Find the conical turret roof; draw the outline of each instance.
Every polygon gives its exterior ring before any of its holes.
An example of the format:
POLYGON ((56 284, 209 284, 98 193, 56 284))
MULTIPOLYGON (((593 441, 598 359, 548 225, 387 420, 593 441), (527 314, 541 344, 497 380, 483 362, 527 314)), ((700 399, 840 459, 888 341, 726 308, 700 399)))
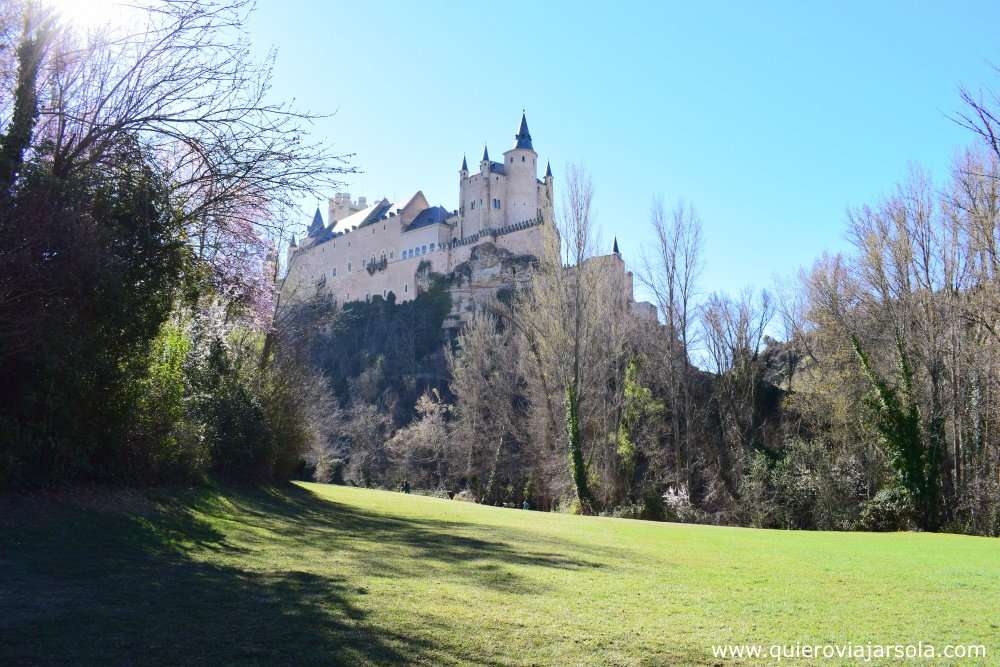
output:
POLYGON ((308 229, 308 233, 310 236, 314 236, 322 232, 325 226, 319 207, 317 207, 311 224, 308 229))
POLYGON ((533 150, 532 141, 530 133, 527 126, 526 117, 523 112, 518 132, 515 136, 516 141, 515 146, 516 149, 524 149, 533 150))

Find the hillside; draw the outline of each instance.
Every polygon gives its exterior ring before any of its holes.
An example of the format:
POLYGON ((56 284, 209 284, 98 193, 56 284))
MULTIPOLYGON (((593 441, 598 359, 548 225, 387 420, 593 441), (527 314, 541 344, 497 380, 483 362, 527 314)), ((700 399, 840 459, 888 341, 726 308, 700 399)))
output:
POLYGON ((996 601, 1000 598, 1000 553, 996 540, 952 535, 789 532, 651 523, 492 508, 439 499, 344 487, 305 484, 267 492, 224 489, 128 495, 28 496, 0 502, 0 664, 332 664, 744 664, 712 657, 712 644, 883 643, 986 644, 993 659, 1000 654, 996 601))

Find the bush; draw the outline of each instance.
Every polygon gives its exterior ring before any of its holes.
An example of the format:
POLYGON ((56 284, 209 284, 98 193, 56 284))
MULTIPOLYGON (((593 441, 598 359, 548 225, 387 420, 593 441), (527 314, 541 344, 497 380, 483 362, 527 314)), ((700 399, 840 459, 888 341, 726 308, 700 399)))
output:
POLYGON ((879 532, 886 532, 912 530, 914 526, 914 509, 911 497, 906 490, 899 487, 888 487, 881 490, 870 500, 864 504, 859 518, 855 526, 856 530, 879 532))
POLYGON ((755 452, 750 460, 748 468, 739 484, 740 498, 745 521, 751 526, 757 528, 774 528, 779 527, 779 509, 776 503, 772 486, 772 472, 769 458, 763 452, 755 452))
POLYGON ((639 501, 618 506, 608 512, 601 513, 602 515, 611 517, 653 521, 667 521, 667 512, 664 500, 652 487, 643 496, 639 501))
POLYGON ((474 495, 470 489, 464 489, 457 493, 452 499, 463 502, 470 502, 475 503, 476 499, 474 495))
POLYGON ((660 498, 663 504, 664 521, 683 523, 693 523, 706 524, 715 523, 710 515, 692 504, 686 492, 677 492, 669 491, 660 498))
POLYGON ((345 483, 344 473, 345 467, 345 461, 340 458, 336 458, 326 453, 322 453, 318 458, 313 474, 314 481, 321 483, 344 485, 345 483))
POLYGON ((147 372, 133 387, 137 407, 129 436, 130 445, 131 473, 135 481, 163 483, 186 483, 200 481, 208 468, 210 454, 206 440, 204 425, 190 414, 186 398, 190 391, 185 367, 192 345, 184 325, 172 320, 164 325, 152 344, 147 372))
POLYGON ((560 498, 556 505, 555 511, 560 513, 573 514, 584 514, 582 507, 578 498, 574 495, 560 498))
POLYGON ((205 402, 204 412, 210 440, 213 472, 234 481, 253 482, 270 481, 273 443, 261 405, 251 391, 236 378, 227 378, 205 402))

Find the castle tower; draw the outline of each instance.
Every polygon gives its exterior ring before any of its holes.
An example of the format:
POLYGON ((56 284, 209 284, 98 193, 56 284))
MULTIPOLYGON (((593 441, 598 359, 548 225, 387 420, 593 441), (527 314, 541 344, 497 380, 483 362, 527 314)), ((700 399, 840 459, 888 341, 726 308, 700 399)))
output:
POLYGON ((547 161, 546 171, 544 179, 544 197, 540 197, 539 206, 543 219, 550 221, 554 221, 554 179, 550 163, 547 161))
POLYGON ((541 214, 537 183, 537 154, 534 150, 525 115, 523 114, 513 147, 504 153, 504 171, 507 177, 506 198, 507 209, 503 217, 507 224, 515 223, 534 218, 541 214))
POLYGON ((492 204, 495 189, 493 179, 491 178, 492 168, 492 163, 489 157, 488 150, 484 143, 484 151, 481 163, 481 168, 482 186, 479 191, 480 196, 476 204, 477 231, 487 230, 495 226, 493 219, 492 204))
POLYGON ((469 176, 469 171, 466 157, 464 154, 459 174, 460 175, 459 192, 459 204, 458 208, 459 218, 459 238, 465 238, 465 227, 464 223, 465 215, 465 186, 469 176))

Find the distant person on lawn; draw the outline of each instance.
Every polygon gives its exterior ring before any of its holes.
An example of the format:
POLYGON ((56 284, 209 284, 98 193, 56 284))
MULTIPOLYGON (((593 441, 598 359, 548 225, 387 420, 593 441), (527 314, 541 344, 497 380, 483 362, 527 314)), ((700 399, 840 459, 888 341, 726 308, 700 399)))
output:
POLYGON ((530 505, 527 499, 525 499, 522 504, 522 509, 525 510, 530 510, 530 505))

